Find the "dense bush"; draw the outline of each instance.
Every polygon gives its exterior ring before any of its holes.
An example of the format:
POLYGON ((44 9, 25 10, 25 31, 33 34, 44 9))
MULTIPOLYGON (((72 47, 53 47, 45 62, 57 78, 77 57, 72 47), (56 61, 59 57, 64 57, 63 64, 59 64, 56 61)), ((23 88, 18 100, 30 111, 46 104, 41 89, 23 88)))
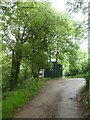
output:
POLYGON ((89 72, 88 71, 85 75, 84 73, 84 77, 86 81, 86 86, 89 90, 89 88, 90 76, 89 72))
POLYGON ((9 90, 9 83, 10 79, 11 67, 11 61, 10 56, 3 56, 2 59, 2 91, 4 92, 8 90, 9 90))

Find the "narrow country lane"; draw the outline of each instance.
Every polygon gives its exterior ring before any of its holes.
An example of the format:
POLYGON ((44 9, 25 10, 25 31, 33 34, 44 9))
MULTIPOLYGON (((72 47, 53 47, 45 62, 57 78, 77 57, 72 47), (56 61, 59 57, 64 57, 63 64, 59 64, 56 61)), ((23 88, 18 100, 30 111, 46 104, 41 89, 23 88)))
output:
POLYGON ((84 118, 84 114, 83 110, 80 105, 80 101, 78 97, 80 90, 80 89, 85 83, 84 79, 80 78, 75 78, 71 79, 67 79, 57 80, 46 81, 44 87, 41 91, 40 94, 27 104, 20 110, 14 115, 14 118, 84 118))

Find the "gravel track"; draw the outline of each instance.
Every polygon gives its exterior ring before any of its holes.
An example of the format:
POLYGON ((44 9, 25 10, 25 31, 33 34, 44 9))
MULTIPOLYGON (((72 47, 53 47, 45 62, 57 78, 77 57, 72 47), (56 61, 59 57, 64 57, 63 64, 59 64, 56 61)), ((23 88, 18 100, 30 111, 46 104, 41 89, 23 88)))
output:
POLYGON ((85 83, 84 79, 80 78, 74 78, 70 79, 54 80, 45 81, 44 87, 43 87, 38 96, 37 96, 31 101, 18 111, 16 113, 14 116, 14 118, 84 118, 84 112, 83 108, 81 108, 79 95, 80 93, 80 89, 85 83))

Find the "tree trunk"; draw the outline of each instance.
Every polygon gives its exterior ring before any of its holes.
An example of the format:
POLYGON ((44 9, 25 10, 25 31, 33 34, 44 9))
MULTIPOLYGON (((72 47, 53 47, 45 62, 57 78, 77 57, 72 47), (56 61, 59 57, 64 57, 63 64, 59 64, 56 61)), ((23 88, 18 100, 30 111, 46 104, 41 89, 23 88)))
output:
POLYGON ((21 56, 21 49, 16 50, 18 51, 12 51, 12 64, 11 73, 10 86, 10 90, 13 90, 17 85, 17 81, 20 68, 21 56))

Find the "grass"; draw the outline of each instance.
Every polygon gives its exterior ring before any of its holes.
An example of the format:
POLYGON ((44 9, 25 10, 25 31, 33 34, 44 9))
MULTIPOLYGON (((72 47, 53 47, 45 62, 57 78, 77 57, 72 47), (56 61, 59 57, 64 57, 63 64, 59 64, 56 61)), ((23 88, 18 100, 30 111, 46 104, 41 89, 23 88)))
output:
POLYGON ((26 93, 26 88, 25 87, 21 89, 17 89, 17 90, 12 92, 12 93, 7 95, 7 97, 5 97, 5 98, 2 102, 2 118, 12 118, 17 109, 21 108, 21 107, 35 96, 38 94, 43 84, 43 81, 41 80, 40 80, 33 82, 33 83, 31 87, 29 87, 28 96, 26 93))

